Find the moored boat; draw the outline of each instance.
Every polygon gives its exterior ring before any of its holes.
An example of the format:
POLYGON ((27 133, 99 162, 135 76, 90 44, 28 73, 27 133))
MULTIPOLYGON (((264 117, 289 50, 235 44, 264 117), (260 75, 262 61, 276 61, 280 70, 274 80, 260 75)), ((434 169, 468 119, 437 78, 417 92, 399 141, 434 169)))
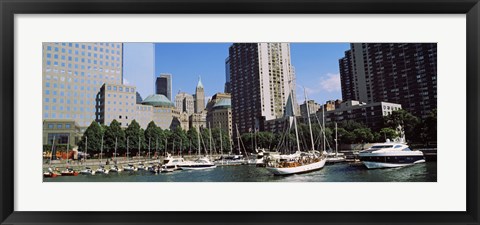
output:
POLYGON ((198 170, 207 169, 216 168, 216 165, 210 161, 211 160, 207 157, 202 157, 194 161, 192 161, 186 162, 181 165, 180 166, 181 169, 186 170, 198 170))
POLYGON ((62 174, 60 175, 65 176, 78 176, 79 173, 71 168, 68 168, 60 173, 62 174))
POLYGON ((95 175, 95 171, 94 171, 89 167, 85 167, 85 169, 80 171, 79 174, 86 175, 95 175))
POLYGON ((373 145, 369 148, 360 152, 359 155, 360 159, 363 163, 368 169, 387 168, 400 167, 412 165, 426 162, 422 151, 415 151, 411 150, 407 144, 400 142, 392 142, 388 141, 384 143, 378 143, 373 145))
POLYGON ((115 165, 111 167, 110 168, 108 172, 111 173, 118 173, 122 171, 117 165, 115 165))
MULTIPOLYGON (((292 95, 290 94, 286 104, 291 106, 291 114, 290 119, 292 120, 295 131, 297 150, 295 154, 287 155, 280 155, 279 157, 275 157, 272 155, 265 159, 264 160, 266 164, 266 169, 275 175, 288 175, 304 173, 310 172, 322 169, 325 165, 326 161, 326 157, 324 153, 315 150, 314 147, 315 147, 314 143, 312 130, 311 125, 310 116, 308 116, 308 121, 311 145, 311 150, 305 152, 301 152, 297 123, 295 115, 295 110, 292 101, 292 95)), ((323 136, 323 140, 325 140, 325 122, 323 120, 323 127, 322 132, 323 136)), ((305 102, 307 101, 306 92, 304 94, 305 98, 305 102)), ((307 103, 307 112, 309 111, 307 103)), ((325 148, 325 141, 324 142, 324 150, 325 148)))
POLYGON ((106 170, 104 166, 103 165, 99 167, 95 172, 95 174, 108 174, 109 170, 106 170))
POLYGON ((128 164, 127 166, 123 166, 123 171, 130 172, 134 172, 138 170, 139 169, 132 164, 128 164))

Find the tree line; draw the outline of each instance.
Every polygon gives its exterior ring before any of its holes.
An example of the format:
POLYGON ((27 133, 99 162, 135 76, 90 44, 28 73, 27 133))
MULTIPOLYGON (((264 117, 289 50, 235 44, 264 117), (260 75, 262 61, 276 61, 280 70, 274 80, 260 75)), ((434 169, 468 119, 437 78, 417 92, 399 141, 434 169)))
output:
POLYGON ((126 129, 122 129, 118 121, 114 120, 108 125, 101 125, 94 121, 90 125, 86 130, 78 144, 79 151, 85 151, 85 145, 87 148, 87 152, 90 156, 99 154, 103 146, 103 153, 108 156, 113 156, 116 148, 117 155, 122 156, 126 156, 128 146, 128 154, 130 157, 135 156, 147 156, 149 151, 152 156, 160 154, 165 154, 166 151, 171 154, 198 154, 200 148, 201 154, 220 153, 221 147, 225 153, 231 150, 228 134, 219 128, 206 129, 201 127, 199 135, 196 129, 183 130, 180 126, 172 130, 162 128, 158 126, 152 121, 148 124, 146 129, 141 128, 139 124, 134 119, 126 129))
MULTIPOLYGON (((415 146, 427 146, 437 141, 437 110, 433 109, 428 117, 423 120, 414 116, 406 110, 401 109, 383 117, 383 126, 378 130, 373 130, 362 123, 350 120, 337 123, 337 139, 338 144, 359 144, 381 142, 385 142, 387 138, 392 141, 400 136, 396 129, 401 125, 408 143, 415 146)), ((243 145, 247 151, 254 151, 255 147, 273 150, 280 148, 296 148, 296 137, 293 127, 285 136, 268 132, 245 133, 241 137, 243 145)), ((312 149, 308 124, 300 123, 298 125, 300 148, 305 149, 312 149)), ((331 122, 326 123, 325 133, 326 149, 335 149, 335 123, 331 122)), ((322 127, 317 123, 312 123, 312 133, 314 137, 314 144, 315 149, 323 149, 323 142, 322 127)))

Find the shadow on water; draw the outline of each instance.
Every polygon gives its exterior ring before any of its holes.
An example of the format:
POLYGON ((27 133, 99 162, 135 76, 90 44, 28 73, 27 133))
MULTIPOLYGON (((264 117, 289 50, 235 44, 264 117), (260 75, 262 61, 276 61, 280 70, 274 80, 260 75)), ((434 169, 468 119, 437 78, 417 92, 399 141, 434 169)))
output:
POLYGON ((147 171, 127 172, 123 172, 115 174, 88 176, 80 175, 76 177, 66 177, 44 178, 44 182, 437 182, 437 162, 428 162, 405 167, 369 170, 360 163, 346 163, 326 165, 323 169, 309 173, 289 176, 274 176, 265 169, 253 166, 226 166, 203 170, 176 171, 171 173, 153 174, 147 171))

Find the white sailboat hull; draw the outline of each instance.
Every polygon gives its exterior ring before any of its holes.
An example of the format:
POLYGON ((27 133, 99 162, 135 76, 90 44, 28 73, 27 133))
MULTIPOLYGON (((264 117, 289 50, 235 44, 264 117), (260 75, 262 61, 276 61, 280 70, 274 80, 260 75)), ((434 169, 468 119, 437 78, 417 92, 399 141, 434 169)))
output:
POLYGON ((305 165, 294 167, 281 168, 271 167, 266 167, 267 170, 275 175, 289 175, 310 172, 321 169, 325 166, 326 160, 325 158, 317 162, 305 165))

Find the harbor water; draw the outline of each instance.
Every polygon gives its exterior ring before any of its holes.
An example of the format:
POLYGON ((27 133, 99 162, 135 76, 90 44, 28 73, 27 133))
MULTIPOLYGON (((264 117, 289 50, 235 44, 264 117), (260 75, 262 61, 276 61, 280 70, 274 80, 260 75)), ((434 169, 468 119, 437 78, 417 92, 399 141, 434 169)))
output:
POLYGON ((381 169, 368 169, 360 162, 348 162, 350 163, 327 164, 323 169, 305 174, 299 174, 287 176, 274 176, 264 168, 246 165, 232 166, 222 166, 210 169, 202 170, 175 171, 170 173, 165 173, 155 174, 145 171, 127 172, 123 171, 117 174, 97 175, 81 175, 69 177, 43 178, 44 182, 437 182, 437 162, 428 162, 405 167, 381 169))

